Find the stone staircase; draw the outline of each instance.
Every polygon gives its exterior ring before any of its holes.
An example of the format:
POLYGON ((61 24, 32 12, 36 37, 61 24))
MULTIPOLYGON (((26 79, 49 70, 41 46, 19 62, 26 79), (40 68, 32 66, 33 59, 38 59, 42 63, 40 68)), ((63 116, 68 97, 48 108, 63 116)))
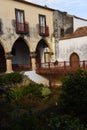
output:
POLYGON ((41 84, 41 83, 47 86, 49 86, 49 80, 38 74, 36 74, 35 70, 31 71, 27 71, 23 74, 29 77, 29 79, 36 83, 41 84))

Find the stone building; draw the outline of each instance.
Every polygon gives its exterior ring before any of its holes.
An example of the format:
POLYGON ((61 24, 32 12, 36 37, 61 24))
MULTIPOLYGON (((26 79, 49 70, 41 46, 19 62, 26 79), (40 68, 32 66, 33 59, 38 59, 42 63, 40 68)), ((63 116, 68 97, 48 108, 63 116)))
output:
POLYGON ((39 67, 39 63, 49 62, 52 55, 54 51, 53 29, 53 9, 48 8, 33 4, 29 2, 22 0, 1 0, 0 3, 0 47, 0 72, 11 72, 19 70, 20 71, 26 70, 30 70, 35 69, 38 64, 39 67))
MULTIPOLYGON (((87 20, 71 15, 66 12, 64 12, 57 10, 52 9, 46 6, 42 6, 38 5, 22 0, 0 0, 0 53, 0 73, 9 73, 17 71, 25 71, 23 72, 28 71, 27 75, 29 75, 33 80, 33 77, 36 83, 37 77, 35 69, 46 68, 45 72, 43 69, 44 75, 44 76, 40 77, 41 73, 39 73, 38 83, 40 80, 42 84, 47 82, 45 81, 48 80, 51 74, 49 72, 49 65, 53 70, 55 60, 58 60, 58 62, 63 61, 67 61, 71 64, 74 58, 74 64, 76 59, 78 62, 76 63, 78 63, 83 60, 87 60, 86 56, 87 36, 86 31, 87 33, 87 20), (47 78, 43 81, 42 81, 43 77, 47 78), (47 71, 48 68, 48 73, 47 71)), ((54 80, 53 76, 49 81, 54 80)))
POLYGON ((87 26, 83 26, 85 27, 80 27, 74 32, 71 34, 63 36, 65 37, 60 38, 59 43, 59 57, 64 61, 68 62, 67 66, 78 67, 83 67, 81 66, 87 67, 87 52, 86 54, 87 46, 87 26))
MULTIPOLYGON (((67 12, 63 12, 58 10, 55 10, 53 13, 53 22, 54 28, 53 26, 54 30, 55 44, 55 58, 58 60, 62 59, 62 61, 67 60, 67 56, 68 55, 64 55, 64 50, 66 49, 67 52, 67 44, 68 44, 67 42, 69 41, 69 45, 71 49, 73 49, 72 46, 70 46, 71 43, 70 42, 72 38, 73 33, 75 33, 75 31, 80 28, 80 31, 82 29, 83 31, 83 28, 81 28, 79 27, 83 27, 87 26, 87 20, 85 19, 80 18, 69 14, 67 12), (65 39, 65 38, 67 35, 71 35, 71 38, 64 41, 64 40, 61 39, 65 39), (63 47, 61 51, 61 49, 60 45, 61 46, 63 47), (62 57, 61 55, 62 52, 62 57), (62 46, 61 44, 62 42, 62 46), (65 56, 66 58, 64 58, 65 56)), ((84 34, 85 36, 85 32, 84 31, 82 35, 84 34)), ((75 45, 76 47, 77 43, 75 43, 75 45)), ((83 40, 80 41, 83 42, 83 40)), ((74 46, 74 43, 72 43, 73 44, 74 46)), ((79 31, 78 32, 79 34, 79 31)), ((82 37, 81 38, 82 40, 82 37)))

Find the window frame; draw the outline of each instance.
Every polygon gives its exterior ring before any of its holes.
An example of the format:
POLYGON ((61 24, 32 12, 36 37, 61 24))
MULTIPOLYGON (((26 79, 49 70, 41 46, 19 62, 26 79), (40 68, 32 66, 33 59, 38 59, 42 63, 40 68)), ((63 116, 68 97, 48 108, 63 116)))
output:
POLYGON ((25 23, 25 15, 24 10, 19 9, 15 8, 15 14, 16 22, 21 23, 25 23), (17 13, 19 12, 23 14, 23 22, 19 21, 18 22, 18 18, 17 13))
POLYGON ((1 24, 1 18, 0 20, 0 34, 2 31, 2 24, 1 26, 2 22, 1 24))
POLYGON ((64 37, 64 28, 61 28, 60 31, 60 36, 63 37, 64 37))
POLYGON ((44 59, 45 63, 49 63, 50 61, 50 53, 49 52, 45 52, 44 55, 44 59))
POLYGON ((46 16, 41 14, 39 14, 39 26, 46 27, 46 16), (44 26, 41 22, 41 16, 44 20, 44 26))

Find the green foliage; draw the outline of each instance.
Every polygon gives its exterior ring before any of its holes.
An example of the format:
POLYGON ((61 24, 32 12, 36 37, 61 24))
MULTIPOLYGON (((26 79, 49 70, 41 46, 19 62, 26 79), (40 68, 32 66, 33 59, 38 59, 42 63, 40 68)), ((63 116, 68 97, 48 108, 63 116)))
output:
POLYGON ((73 74, 64 78, 63 77, 62 84, 62 88, 63 92, 60 97, 60 104, 68 110, 66 111, 72 111, 70 112, 80 115, 84 115, 84 113, 86 117, 87 113, 87 72, 81 69, 78 70, 73 74))
POLYGON ((20 87, 18 88, 12 88, 10 92, 10 95, 15 101, 19 101, 23 99, 30 99, 37 100, 41 100, 46 97, 49 97, 50 93, 51 95, 51 90, 48 88, 44 87, 44 85, 40 84, 30 83, 29 85, 20 87))
POLYGON ((25 130, 23 129, 28 130, 34 130, 34 129, 38 130, 37 127, 39 125, 35 125, 37 124, 37 120, 35 116, 34 117, 29 109, 25 109, 17 107, 16 107, 6 113, 5 114, 4 118, 2 120, 1 118, 0 126, 0 130, 5 130, 3 129, 10 130, 25 130))
MULTIPOLYGON (((58 111, 59 103, 58 101, 58 106, 53 106, 55 105, 49 106, 48 104, 49 109, 46 108, 41 110, 41 109, 38 109, 40 105, 43 108, 46 103, 51 105, 49 100, 48 99, 50 98, 47 98, 47 102, 43 103, 42 102, 45 97, 46 100, 46 97, 53 96, 53 98, 54 103, 57 99, 57 97, 54 97, 56 94, 56 96, 60 93, 61 95, 61 89, 55 89, 54 92, 51 92, 53 90, 45 87, 44 85, 40 84, 40 85, 32 83, 30 83, 30 84, 26 86, 22 86, 18 88, 13 88, 11 89, 9 94, 12 98, 11 97, 11 102, 8 103, 4 102, 0 102, 0 130, 5 130, 3 129, 10 130, 48 130, 87 130, 87 126, 83 124, 82 123, 79 119, 73 116, 67 115, 62 115, 57 113, 59 113, 58 111), (34 110, 36 110, 37 113, 36 114, 34 110), (53 95, 51 94, 53 93, 53 95), (40 104, 41 102, 42 104, 40 104)), ((67 95, 66 94, 67 87, 65 85, 64 87, 64 92, 62 95, 62 97, 63 103, 67 102, 64 98, 63 100, 63 95, 65 99, 67 95)), ((72 76, 73 78, 73 75, 69 77, 64 78, 64 86, 66 82, 68 85, 68 81, 72 76)), ((68 106, 70 102, 68 102, 68 106)), ((67 108, 68 111, 68 107, 67 108)))
POLYGON ((42 98, 42 94, 41 90, 43 86, 41 85, 36 84, 34 83, 30 83, 30 84, 26 86, 22 86, 18 88, 12 88, 9 95, 12 97, 12 102, 14 102, 20 105, 20 104, 26 106, 26 107, 28 106, 32 107, 30 106, 35 106, 37 104, 38 106, 39 100, 40 102, 42 98))
POLYGON ((51 94, 51 90, 49 88, 45 87, 43 87, 42 90, 42 96, 45 98, 49 97, 51 94))
POLYGON ((10 84, 19 83, 22 79, 22 74, 18 73, 6 73, 8 74, 4 74, 0 76, 0 84, 5 85, 10 84))
POLYGON ((22 86, 18 88, 11 88, 9 95, 12 97, 11 102, 9 104, 9 109, 7 105, 6 107, 6 103, 2 108, 3 114, 0 110, 0 114, 1 112, 2 114, 0 125, 1 126, 0 129, 13 130, 25 130, 23 129, 29 130, 27 129, 34 130, 41 130, 42 126, 39 125, 40 121, 39 118, 33 115, 32 116, 32 112, 31 109, 36 108, 39 106, 39 101, 41 101, 41 103, 43 99, 42 92, 42 88, 45 86, 41 84, 40 85, 32 83, 30 83, 30 84, 26 86, 22 86), (4 111, 3 109, 4 107, 4 111), (7 116, 7 120, 6 118, 7 116))
POLYGON ((84 130, 82 129, 86 130, 87 128, 85 128, 85 126, 80 123, 79 119, 68 115, 58 116, 55 115, 55 117, 53 114, 52 118, 51 116, 48 122, 48 130, 84 130))
POLYGON ((33 83, 31 83, 27 86, 23 87, 24 88, 23 91, 23 96, 30 98, 32 97, 32 94, 33 96, 34 94, 35 98, 41 98, 42 97, 41 92, 41 86, 38 85, 33 83))

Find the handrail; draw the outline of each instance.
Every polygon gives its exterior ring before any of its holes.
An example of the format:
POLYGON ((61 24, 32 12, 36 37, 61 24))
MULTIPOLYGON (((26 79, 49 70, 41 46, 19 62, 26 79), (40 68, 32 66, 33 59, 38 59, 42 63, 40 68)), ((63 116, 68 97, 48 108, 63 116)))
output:
MULTIPOLYGON (((49 69, 58 68, 60 69, 65 68, 63 69, 72 68, 82 68, 87 69, 87 61, 81 61, 80 60, 79 65, 75 66, 72 66, 69 61, 62 61, 64 62, 59 62, 57 63, 53 62, 41 63, 37 64, 37 69, 49 69)), ((74 64, 78 63, 76 62, 78 61, 74 61, 74 64)))
POLYGON ((39 26, 39 35, 44 36, 49 36, 49 27, 47 26, 39 26))
POLYGON ((19 33, 26 33, 24 34, 29 33, 29 28, 27 23, 22 23, 16 22, 16 32, 19 33))

